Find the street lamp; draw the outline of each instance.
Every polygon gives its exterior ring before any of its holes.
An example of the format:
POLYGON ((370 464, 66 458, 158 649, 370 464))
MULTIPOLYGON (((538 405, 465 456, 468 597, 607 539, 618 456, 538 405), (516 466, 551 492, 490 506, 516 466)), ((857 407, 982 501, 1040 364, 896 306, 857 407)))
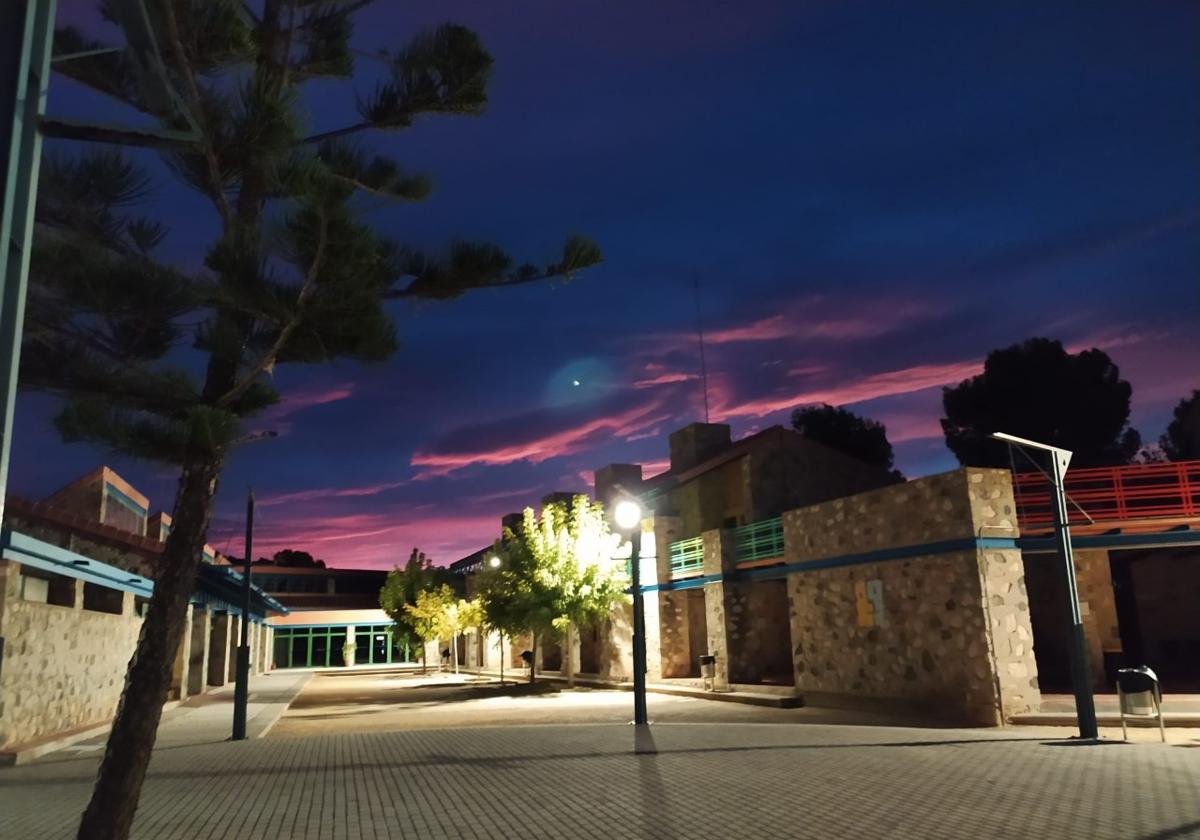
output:
POLYGON ((648 724, 646 700, 646 652, 644 606, 641 586, 640 553, 642 509, 636 501, 627 498, 619 501, 615 506, 614 517, 617 527, 628 534, 631 547, 631 561, 630 568, 633 596, 633 646, 634 722, 636 726, 648 724))
POLYGON ((499 568, 501 566, 502 562, 500 557, 496 555, 493 555, 489 558, 488 563, 489 567, 493 569, 499 568))
POLYGON ((990 436, 1023 450, 1029 448, 1050 452, 1051 472, 1048 476, 1053 486, 1054 518, 1057 550, 1067 588, 1069 619, 1071 627, 1070 648, 1070 660, 1080 738, 1093 739, 1098 738, 1098 727, 1090 680, 1086 643, 1081 613, 1071 539, 1069 530, 1064 479, 1072 457, 1071 451, 997 431, 990 436))
MULTIPOLYGON (((248 490, 246 516, 245 551, 241 598, 241 617, 239 643, 237 650, 232 740, 244 740, 246 736, 250 667, 249 624, 251 610, 252 542, 255 501, 252 490, 248 490)), ((248 434, 231 442, 234 446, 276 438, 279 434, 272 429, 248 434)))

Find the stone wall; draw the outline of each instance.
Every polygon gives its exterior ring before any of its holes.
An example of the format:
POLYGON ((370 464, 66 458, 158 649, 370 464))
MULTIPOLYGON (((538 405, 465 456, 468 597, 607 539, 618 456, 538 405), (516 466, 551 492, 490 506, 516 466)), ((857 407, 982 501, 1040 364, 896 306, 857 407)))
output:
POLYGON ((800 571, 787 576, 796 689, 808 702, 914 709, 973 723, 994 724, 1034 706, 1039 698, 1022 562, 1016 549, 965 548, 901 556, 914 547, 984 536, 1016 536, 1015 509, 1007 471, 964 469, 791 511, 784 515, 787 562, 800 563, 886 550, 902 555, 892 559, 800 571))
MULTIPOLYGON (((1120 651, 1122 647, 1108 552, 1103 550, 1075 550, 1074 554, 1077 573, 1077 584, 1086 639, 1088 644, 1089 664, 1094 686, 1098 688, 1106 688, 1107 680, 1104 670, 1104 652, 1120 651)), ((1057 555, 1045 557, 1057 565, 1057 555)))
POLYGON ((1200 676, 1200 554, 1200 549, 1161 549, 1146 551, 1132 563, 1131 573, 1141 634, 1142 652, 1145 662, 1132 664, 1148 664, 1164 682, 1165 691, 1182 682, 1193 684, 1200 676))
MULTIPOLYGON (((5 524, 22 533, 56 546, 117 567, 136 574, 153 579, 158 571, 158 554, 148 549, 143 553, 132 550, 128 547, 118 547, 96 540, 91 540, 61 527, 52 527, 9 510, 5 512, 5 524)), ((93 512, 93 519, 99 512, 93 512)))
POLYGON ((118 615, 82 610, 80 598, 73 607, 26 601, 20 598, 20 565, 10 561, 0 561, 0 589, 4 598, 0 607, 0 635, 5 638, 4 662, 0 672, 0 746, 12 746, 74 728, 107 721, 115 712, 129 659, 135 649, 142 622, 133 612, 133 596, 125 593, 123 614, 118 615))
POLYGON ((793 683, 793 667, 788 589, 786 579, 782 579, 727 584, 728 596, 727 630, 730 650, 730 683, 752 683, 789 684, 793 683))
POLYGON ((785 430, 765 439, 762 446, 755 447, 740 463, 746 503, 744 524, 770 519, 790 510, 896 483, 898 479, 885 471, 785 430))

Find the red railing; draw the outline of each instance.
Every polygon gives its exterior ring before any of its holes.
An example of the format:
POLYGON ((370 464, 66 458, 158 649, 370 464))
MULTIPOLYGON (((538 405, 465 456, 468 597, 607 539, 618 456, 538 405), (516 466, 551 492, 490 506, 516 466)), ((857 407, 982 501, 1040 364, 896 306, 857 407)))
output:
MULTIPOLYGON (((1073 524, 1085 524, 1089 521, 1080 508, 1095 522, 1115 522, 1127 520, 1200 517, 1200 460, 1132 465, 1119 467, 1069 470, 1065 479, 1069 520, 1073 524)), ((1025 528, 1050 525, 1054 522, 1050 483, 1041 473, 1021 472, 1014 476, 1014 491, 1020 525, 1025 528)))

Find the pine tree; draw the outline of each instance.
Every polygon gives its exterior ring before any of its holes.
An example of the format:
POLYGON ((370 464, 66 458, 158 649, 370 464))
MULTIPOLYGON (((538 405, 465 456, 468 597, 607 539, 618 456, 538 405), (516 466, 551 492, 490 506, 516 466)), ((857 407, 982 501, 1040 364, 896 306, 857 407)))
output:
POLYGON ((150 182, 129 155, 107 147, 49 161, 43 175, 22 368, 23 384, 64 398, 57 424, 64 439, 98 442, 120 452, 179 467, 173 526, 94 790, 78 834, 91 840, 128 837, 151 752, 223 465, 243 432, 243 422, 278 399, 267 378, 277 365, 347 359, 379 362, 393 353, 398 338, 383 306, 388 299, 452 299, 470 290, 566 277, 600 260, 597 246, 580 236, 568 239, 559 258, 541 267, 518 265, 495 244, 457 241, 440 255, 387 241, 359 218, 359 196, 418 202, 431 191, 429 180, 355 144, 361 132, 410 129, 424 115, 477 116, 485 107, 492 59, 472 31, 452 24, 439 27, 384 55, 388 76, 360 101, 360 118, 347 127, 310 129, 301 90, 314 79, 351 81, 355 67, 350 41, 356 15, 370 0, 266 0, 249 4, 230 0, 102 0, 102 11, 127 41, 114 51, 67 27, 56 34, 56 53, 77 55, 54 69, 146 117, 149 127, 106 128, 47 118, 42 127, 47 136, 155 150, 184 184, 209 200, 221 228, 199 271, 182 270, 155 256, 169 231, 135 211, 150 182))

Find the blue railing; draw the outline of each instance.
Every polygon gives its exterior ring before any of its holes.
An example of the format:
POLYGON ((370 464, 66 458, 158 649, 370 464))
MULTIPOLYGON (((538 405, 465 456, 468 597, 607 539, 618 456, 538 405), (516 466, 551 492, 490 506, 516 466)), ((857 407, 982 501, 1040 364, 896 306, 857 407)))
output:
POLYGON ((784 541, 782 521, 780 517, 745 525, 734 529, 735 555, 737 564, 784 557, 784 541))
POLYGON ((672 575, 683 574, 702 571, 704 554, 702 537, 695 537, 671 543, 670 548, 670 558, 669 565, 672 575))

